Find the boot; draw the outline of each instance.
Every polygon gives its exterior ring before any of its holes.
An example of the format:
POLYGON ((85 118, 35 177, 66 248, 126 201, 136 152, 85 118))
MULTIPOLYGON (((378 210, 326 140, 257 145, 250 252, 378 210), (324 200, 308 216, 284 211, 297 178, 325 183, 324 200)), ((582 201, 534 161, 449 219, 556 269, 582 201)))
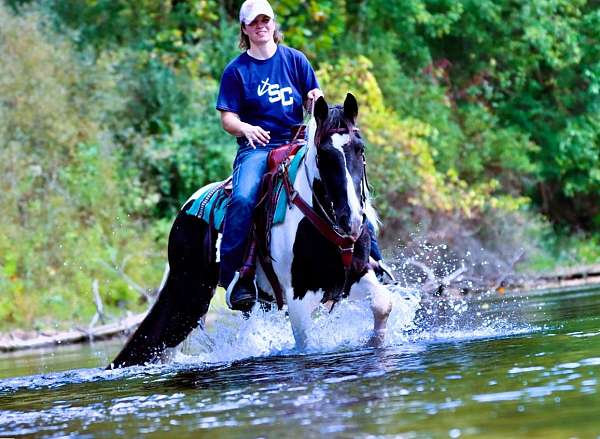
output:
POLYGON ((228 287, 226 293, 226 302, 229 308, 233 310, 240 311, 244 313, 249 313, 252 309, 257 300, 258 292, 255 282, 254 277, 246 276, 240 276, 240 272, 236 272, 234 278, 228 287))
POLYGON ((381 283, 385 283, 386 277, 392 282, 390 283, 396 283, 396 279, 393 275, 391 268, 381 259, 376 261, 371 258, 371 265, 378 279, 381 283))

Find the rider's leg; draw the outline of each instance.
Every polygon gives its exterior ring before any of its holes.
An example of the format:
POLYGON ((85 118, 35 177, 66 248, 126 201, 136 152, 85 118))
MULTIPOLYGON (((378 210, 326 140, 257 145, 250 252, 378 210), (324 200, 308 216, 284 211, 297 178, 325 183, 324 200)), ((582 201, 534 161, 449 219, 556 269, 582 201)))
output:
POLYGON ((227 288, 233 279, 236 271, 241 267, 251 227, 253 211, 258 201, 261 177, 266 172, 268 149, 254 149, 249 147, 239 151, 234 163, 233 184, 232 194, 228 206, 224 220, 223 235, 220 250, 220 284, 227 288))
POLYGON ((366 222, 370 237, 371 242, 370 251, 370 255, 376 262, 382 259, 381 251, 380 250, 376 236, 375 230, 373 224, 367 220, 366 222))
POLYGON ((374 227, 371 222, 367 220, 366 224, 369 232, 371 242, 370 251, 370 257, 374 260, 373 267, 376 274, 379 279, 383 279, 387 275, 394 283, 395 279, 391 270, 383 260, 382 254, 378 244, 374 227))

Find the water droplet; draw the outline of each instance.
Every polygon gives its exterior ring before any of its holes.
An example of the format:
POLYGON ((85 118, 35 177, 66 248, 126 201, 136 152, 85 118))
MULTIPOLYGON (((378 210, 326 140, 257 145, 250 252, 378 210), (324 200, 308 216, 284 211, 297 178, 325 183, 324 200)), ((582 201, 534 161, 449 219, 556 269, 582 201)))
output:
POLYGON ((456 428, 449 430, 448 434, 450 435, 448 436, 454 439, 457 438, 461 436, 461 430, 456 428))

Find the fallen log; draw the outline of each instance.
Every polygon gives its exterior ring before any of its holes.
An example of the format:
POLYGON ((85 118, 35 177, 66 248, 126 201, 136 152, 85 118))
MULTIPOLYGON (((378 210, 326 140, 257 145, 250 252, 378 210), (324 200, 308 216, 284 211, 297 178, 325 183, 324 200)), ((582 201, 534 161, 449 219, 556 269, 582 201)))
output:
POLYGON ((567 288, 575 288, 585 286, 600 285, 600 263, 591 265, 579 266, 559 269, 553 272, 547 273, 540 275, 525 275, 520 279, 506 284, 506 289, 513 290, 537 290, 567 288))
POLYGON ((35 333, 22 333, 22 337, 11 334, 0 336, 0 352, 6 352, 75 343, 110 338, 119 335, 129 333, 137 327, 145 317, 146 313, 139 313, 141 314, 130 315, 119 321, 97 326, 90 329, 86 329, 80 328, 53 334, 35 333))

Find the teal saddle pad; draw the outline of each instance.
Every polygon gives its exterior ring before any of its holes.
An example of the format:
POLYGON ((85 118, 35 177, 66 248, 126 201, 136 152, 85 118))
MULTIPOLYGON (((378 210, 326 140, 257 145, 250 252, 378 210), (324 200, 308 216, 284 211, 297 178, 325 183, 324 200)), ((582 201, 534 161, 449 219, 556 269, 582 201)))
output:
MULTIPOLYGON (((214 226, 218 231, 222 231, 223 222, 229 198, 229 191, 225 189, 231 179, 209 184, 200 189, 194 196, 196 196, 192 204, 186 211, 187 214, 195 216, 214 226)), ((275 189, 277 196, 276 206, 273 224, 284 222, 288 200, 286 191, 284 190, 282 181, 280 180, 275 184, 275 189)), ((288 174, 292 183, 294 182, 300 165, 304 158, 306 151, 306 145, 298 150, 288 167, 288 174)))

